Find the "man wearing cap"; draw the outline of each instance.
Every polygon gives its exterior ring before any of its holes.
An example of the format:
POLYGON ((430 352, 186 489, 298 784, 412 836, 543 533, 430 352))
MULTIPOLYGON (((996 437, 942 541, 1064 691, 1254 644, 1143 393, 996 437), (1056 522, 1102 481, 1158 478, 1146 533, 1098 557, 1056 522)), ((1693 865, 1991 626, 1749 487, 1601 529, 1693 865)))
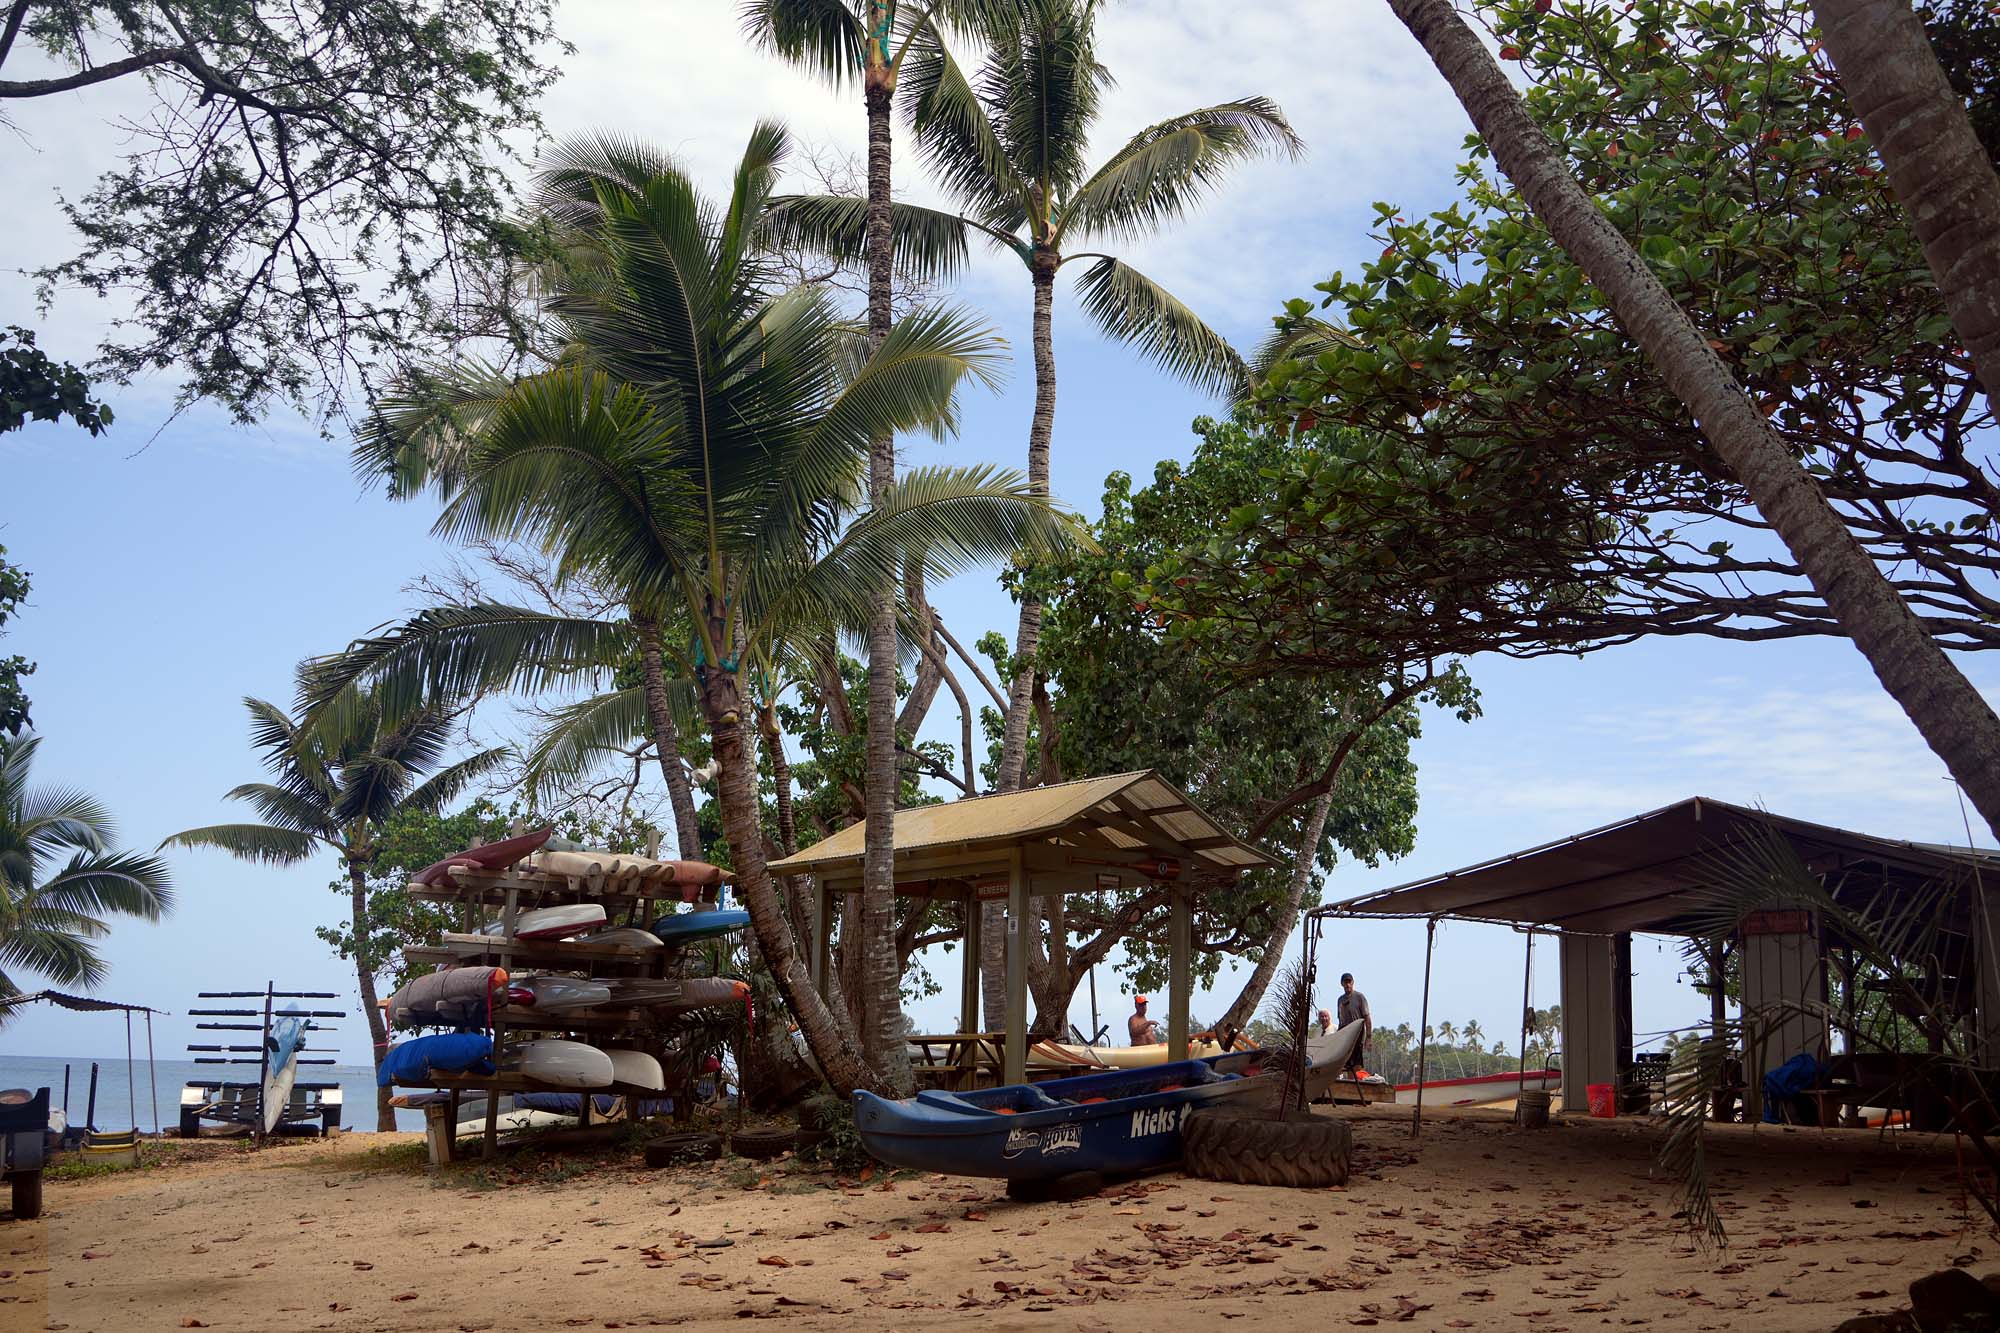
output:
POLYGON ((1352 973, 1343 973, 1340 978, 1342 993, 1337 1001, 1336 1010, 1339 1029, 1358 1022, 1364 1025, 1347 1063, 1347 1069, 1352 1070, 1361 1067, 1364 1049, 1372 1036, 1372 1013, 1364 994, 1355 989, 1352 973))
POLYGON ((1148 996, 1138 994, 1135 998, 1135 1012, 1128 1019, 1128 1035, 1130 1044, 1134 1046, 1156 1044, 1161 1040, 1158 1034, 1158 1023, 1147 1016, 1148 996))

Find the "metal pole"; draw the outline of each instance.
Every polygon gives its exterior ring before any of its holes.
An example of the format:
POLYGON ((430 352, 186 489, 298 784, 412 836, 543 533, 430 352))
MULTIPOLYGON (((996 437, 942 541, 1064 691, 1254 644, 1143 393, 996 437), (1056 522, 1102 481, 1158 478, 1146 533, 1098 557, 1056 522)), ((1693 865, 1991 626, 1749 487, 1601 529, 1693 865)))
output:
POLYGON ((1516 1096, 1525 1091, 1526 1060, 1525 1055, 1528 1032, 1533 1019, 1533 1011, 1531 1005, 1531 985, 1534 930, 1532 926, 1527 929, 1526 953, 1524 967, 1523 1018, 1521 1033, 1519 1077, 1516 1096))
POLYGON ((1089 997, 1091 1020, 1090 1035, 1088 1044, 1092 1045, 1096 1043, 1101 1028, 1095 984, 1095 964, 1088 971, 1089 997))
POLYGON ((135 1076, 132 1035, 130 1018, 131 1010, 127 1008, 124 1012, 127 1047, 128 1105, 129 1122, 133 1128, 135 1139, 137 1134, 135 1076))
POLYGON ((155 1122, 155 1134, 163 1134, 163 1127, 159 1117, 157 1102, 157 1077, 154 1052, 152 1024, 151 1023, 152 1012, 149 1008, 146 1012, 146 1023, 149 1067, 149 1087, 151 1094, 152 1111, 155 1122))
POLYGON ((1427 1047, 1429 1031, 1428 1010, 1434 941, 1437 918, 1432 916, 1427 922, 1426 955, 1419 1030, 1420 1042, 1417 1076, 1416 1102, 1413 1117, 1412 1138, 1420 1137, 1422 1119, 1424 1088, 1427 1066, 1427 1047))
POLYGON ((269 1069, 269 1059, 271 1047, 271 1018, 273 1002, 274 981, 267 980, 263 1017, 263 1030, 259 1048, 259 1077, 255 1133, 256 1140, 260 1145, 265 1141, 267 1109, 264 1104, 268 1089, 269 1069))

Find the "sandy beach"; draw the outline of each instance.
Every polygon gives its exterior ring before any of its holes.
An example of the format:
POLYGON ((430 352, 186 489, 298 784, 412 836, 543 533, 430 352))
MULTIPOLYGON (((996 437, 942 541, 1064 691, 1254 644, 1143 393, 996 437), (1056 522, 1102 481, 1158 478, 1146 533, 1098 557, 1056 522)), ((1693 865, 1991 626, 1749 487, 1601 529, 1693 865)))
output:
POLYGON ((0 1329, 506 1330, 691 1325, 765 1317, 802 1327, 942 1327, 975 1316, 982 1328, 1165 1329, 1199 1299, 1202 1318, 1341 1326, 1404 1323, 1413 1329, 1828 1329, 1849 1315, 1903 1305, 1909 1280, 1950 1263, 2000 1268, 1990 1231, 1959 1197, 1950 1141, 1732 1126, 1713 1133, 1711 1160, 1732 1233, 1727 1251, 1700 1255, 1679 1234, 1672 1187, 1652 1167, 1654 1132, 1642 1123, 1571 1121, 1541 1133, 1518 1132, 1491 1110, 1439 1115, 1413 1144, 1405 1111, 1355 1112, 1356 1174, 1343 1190, 1295 1191, 1218 1185, 1170 1175, 1129 1183, 1077 1204, 1014 1204, 996 1182, 920 1175, 838 1183, 786 1161, 647 1171, 627 1152, 599 1158, 539 1154, 428 1176, 409 1136, 350 1135, 330 1143, 296 1142, 258 1152, 205 1143, 183 1160, 140 1172, 51 1184, 43 1223, 1 1223, 0 1329))

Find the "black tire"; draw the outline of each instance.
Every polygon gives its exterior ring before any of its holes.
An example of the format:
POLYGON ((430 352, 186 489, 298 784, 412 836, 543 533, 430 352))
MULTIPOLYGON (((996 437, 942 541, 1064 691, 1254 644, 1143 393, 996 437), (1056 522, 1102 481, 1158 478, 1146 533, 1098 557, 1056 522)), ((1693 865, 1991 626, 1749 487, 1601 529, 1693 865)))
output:
POLYGON ((808 1152, 817 1148, 825 1142, 828 1137, 828 1131, 821 1129, 810 1129, 802 1128, 797 1132, 796 1150, 801 1153, 808 1152))
POLYGON ((1275 1113, 1247 1108, 1216 1108, 1193 1111, 1182 1128, 1184 1170, 1197 1178, 1221 1182, 1301 1188, 1313 1188, 1344 1184, 1348 1177, 1352 1146, 1350 1125, 1343 1120, 1297 1112, 1281 1117, 1275 1113))
POLYGON ((183 1139, 193 1139, 199 1137, 200 1118, 198 1114, 193 1112, 184 1111, 180 1114, 179 1123, 179 1137, 183 1139))
POLYGON ((790 1127, 774 1127, 761 1129, 748 1129, 736 1131, 730 1138, 730 1149, 737 1155, 755 1160, 773 1159, 795 1148, 798 1138, 797 1130, 790 1127))
POLYGON ((1077 1171, 1052 1179, 1010 1180, 1007 1185, 1008 1197, 1020 1202, 1062 1202, 1078 1200, 1096 1194, 1103 1189, 1105 1182, 1101 1174, 1093 1171, 1077 1171))
POLYGON ((718 1160, 721 1155, 722 1142, 719 1135, 703 1132, 687 1132, 666 1135, 648 1141, 644 1148, 644 1159, 649 1168, 663 1168, 698 1162, 718 1160))
POLYGON ((12 1208, 17 1220, 31 1220, 39 1217, 43 1209, 43 1173, 38 1171, 17 1174, 11 1177, 12 1208))

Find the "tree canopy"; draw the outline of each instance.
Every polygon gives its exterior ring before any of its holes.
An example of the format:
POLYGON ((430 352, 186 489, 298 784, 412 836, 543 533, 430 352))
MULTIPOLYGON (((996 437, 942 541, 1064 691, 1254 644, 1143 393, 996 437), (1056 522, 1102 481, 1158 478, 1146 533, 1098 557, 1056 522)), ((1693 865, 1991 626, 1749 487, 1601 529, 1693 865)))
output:
MULTIPOLYGON (((1596 289, 1514 190, 1490 173, 1488 148, 1475 136, 1459 175, 1465 198, 1428 215, 1377 205, 1378 260, 1318 285, 1331 318, 1292 300, 1267 355, 1257 410, 1275 435, 1331 420, 1361 429, 1279 467, 1262 499, 1228 514, 1224 533, 1156 569, 1157 605, 1213 641, 1232 640, 1248 659, 1305 670, 1490 649, 1520 655, 1588 649, 1657 633, 1760 639, 1840 632, 1829 611, 1596 289)), ((1527 106, 1577 176, 1735 373, 1849 527, 1942 642, 1967 649, 2000 645, 2000 527, 1989 469, 1991 412, 1911 232, 1812 37, 1806 5, 1640 0, 1629 13, 1508 1, 1479 8, 1529 84, 1527 106)))
POLYGON ((44 300, 69 287, 131 302, 130 314, 101 349, 103 370, 117 380, 170 367, 182 374, 182 402, 212 397, 246 420, 276 399, 323 411, 339 405, 375 364, 448 331, 507 332, 480 321, 507 317, 490 284, 523 239, 512 221, 507 169, 520 144, 539 133, 537 97, 556 78, 551 0, 480 0, 467 4, 365 0, 324 7, 223 0, 169 6, 156 0, 14 0, 0 11, 0 125, 6 102, 86 91, 114 80, 144 80, 151 110, 128 121, 123 162, 59 206, 83 242, 77 255, 40 271, 44 300))

